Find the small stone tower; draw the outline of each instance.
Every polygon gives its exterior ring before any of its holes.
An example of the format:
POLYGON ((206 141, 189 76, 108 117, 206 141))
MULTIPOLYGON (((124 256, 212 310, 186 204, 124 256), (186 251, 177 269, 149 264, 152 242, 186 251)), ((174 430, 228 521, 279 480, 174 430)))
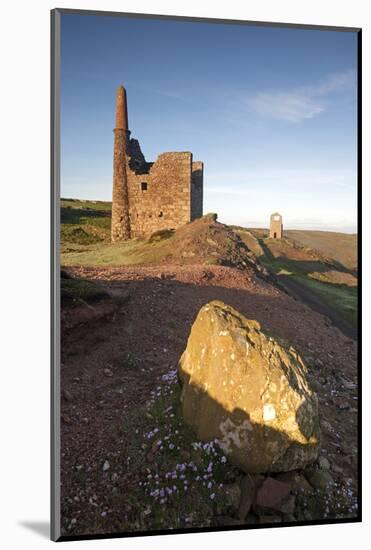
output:
POLYGON ((277 212, 274 213, 270 215, 270 226, 269 237, 275 239, 280 239, 283 237, 283 233, 282 216, 277 212))
POLYGON ((112 242, 130 239, 131 235, 130 227, 129 206, 129 197, 127 175, 127 150, 130 133, 128 130, 128 122, 126 92, 124 86, 118 86, 116 96, 116 127, 114 130, 114 154, 113 177, 112 211, 111 234, 112 242))

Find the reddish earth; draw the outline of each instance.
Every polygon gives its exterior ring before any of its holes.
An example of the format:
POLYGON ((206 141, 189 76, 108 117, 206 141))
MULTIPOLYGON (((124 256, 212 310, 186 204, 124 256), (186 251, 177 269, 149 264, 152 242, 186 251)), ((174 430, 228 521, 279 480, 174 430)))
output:
POLYGON ((95 306, 95 313, 87 320, 75 308, 64 309, 62 317, 62 359, 61 378, 62 390, 61 411, 62 455, 61 466, 63 531, 82 507, 87 509, 111 498, 110 490, 128 491, 128 484, 137 481, 128 479, 125 457, 125 444, 120 450, 112 438, 112 427, 118 427, 125 422, 126 411, 144 406, 160 376, 175 367, 185 347, 190 328, 201 306, 214 299, 221 300, 237 309, 248 318, 257 320, 265 327, 291 342, 303 356, 309 368, 311 382, 319 397, 322 432, 322 455, 328 458, 332 466, 331 474, 341 483, 346 483, 354 494, 357 489, 357 408, 356 369, 357 343, 342 333, 324 316, 310 309, 261 279, 251 270, 243 270, 221 266, 194 266, 67 268, 70 274, 96 281, 111 294, 110 308, 105 304, 95 306), (120 369, 115 366, 118 359, 128 352, 136 358, 136 369, 120 369), (101 468, 107 458, 118 477, 114 483, 101 468), (90 482, 86 481, 88 471, 90 482))

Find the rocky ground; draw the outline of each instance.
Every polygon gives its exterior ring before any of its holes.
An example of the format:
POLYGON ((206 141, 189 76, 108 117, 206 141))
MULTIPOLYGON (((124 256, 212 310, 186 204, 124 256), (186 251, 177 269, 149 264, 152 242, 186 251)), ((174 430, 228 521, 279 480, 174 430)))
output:
POLYGON ((68 267, 68 274, 98 282, 111 296, 87 307, 68 305, 62 308, 61 428, 62 533, 67 535, 260 523, 304 521, 338 518, 356 518, 357 511, 357 343, 342 333, 325 317, 285 294, 260 277, 252 268, 239 269, 223 266, 163 266, 157 267, 68 267), (321 453, 318 462, 307 470, 271 476, 246 476, 229 465, 212 442, 208 447, 198 442, 182 423, 178 409, 179 390, 175 374, 178 361, 185 347, 191 326, 200 308, 213 299, 221 300, 290 342, 299 351, 308 367, 311 386, 318 393, 322 434, 321 453))

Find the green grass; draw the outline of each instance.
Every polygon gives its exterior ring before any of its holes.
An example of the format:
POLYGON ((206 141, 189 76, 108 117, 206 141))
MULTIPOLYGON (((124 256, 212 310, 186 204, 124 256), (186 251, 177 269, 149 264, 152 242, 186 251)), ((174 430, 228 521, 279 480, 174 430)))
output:
POLYGON ((134 354, 133 354, 129 352, 115 359, 113 363, 113 367, 116 368, 127 370, 136 369, 138 368, 138 363, 136 358, 134 354))
POLYGON ((149 240, 141 239, 135 239, 125 242, 112 244, 110 239, 111 221, 111 203, 100 201, 82 201, 70 199, 61 199, 61 265, 105 266, 138 265, 146 263, 155 263, 161 260, 166 253, 161 250, 163 242, 171 239, 175 233, 171 230, 156 231, 149 240))
POLYGON ((277 275, 287 275, 294 278, 308 287, 323 299, 326 303, 332 307, 346 320, 355 326, 357 322, 357 287, 352 287, 345 285, 341 285, 323 281, 316 280, 304 271, 297 269, 294 262, 278 260, 279 261, 269 261, 265 260, 261 262, 266 268, 277 275))
POLYGON ((81 201, 69 199, 61 199, 61 241, 62 245, 69 244, 78 244, 85 245, 105 241, 109 241, 110 237, 111 218, 110 214, 111 210, 111 203, 100 201, 81 201))
POLYGON ((160 241, 165 240, 173 236, 175 231, 176 230, 170 229, 162 229, 164 230, 159 230, 155 232, 150 236, 149 241, 151 243, 160 241))
POLYGON ((301 277, 301 281, 312 290, 321 296, 327 303, 338 311, 343 317, 354 325, 357 325, 357 314, 358 304, 357 306, 358 294, 357 287, 351 287, 344 285, 339 285, 318 281, 309 277, 301 277))
POLYGON ((61 264, 66 266, 71 265, 94 266, 118 266, 148 264, 155 264, 165 257, 165 253, 162 246, 164 241, 158 241, 151 243, 143 239, 134 239, 132 240, 118 243, 102 242, 95 244, 91 244, 83 245, 79 243, 64 243, 61 248, 61 264))
POLYGON ((62 198, 61 201, 61 207, 67 208, 70 207, 74 209, 89 209, 99 211, 111 211, 112 203, 108 201, 98 201, 86 200, 62 198))
POLYGON ((103 241, 104 237, 99 235, 97 232, 89 230, 89 226, 83 227, 76 225, 61 225, 61 243, 64 244, 68 243, 79 244, 91 244, 103 241))
MULTIPOLYGON (((199 442, 192 431, 184 422, 182 418, 180 399, 181 389, 177 381, 176 372, 172 371, 167 379, 159 383, 153 391, 150 401, 144 406, 133 407, 127 412, 121 425, 113 424, 108 435, 113 445, 121 449, 119 460, 126 460, 126 484, 124 490, 117 479, 118 490, 110 492, 106 505, 110 512, 102 518, 101 509, 90 508, 80 516, 76 525, 67 529, 70 534, 81 533, 124 532, 217 526, 217 515, 227 515, 231 512, 230 503, 226 501, 223 484, 237 482, 241 473, 227 461, 223 454, 214 442, 204 443, 199 442)), ((127 361, 135 361, 131 354, 126 354, 113 368, 127 368, 127 361)), ((77 478, 76 485, 85 484, 86 478, 77 478)), ((110 463, 114 470, 114 460, 111 456, 110 463)))
POLYGON ((330 306, 335 309, 340 316, 354 326, 357 324, 357 287, 343 284, 336 284, 325 280, 325 274, 323 274, 322 280, 314 279, 311 270, 310 262, 303 264, 297 261, 281 257, 275 259, 264 242, 260 238, 259 241, 266 255, 258 259, 270 272, 278 276, 285 275, 295 278, 299 282, 305 285, 318 295, 330 306))
MULTIPOLYGON (((223 497, 223 482, 235 479, 239 471, 229 464, 217 446, 198 442, 190 428, 182 420, 180 400, 181 387, 174 380, 169 384, 161 384, 153 393, 153 398, 146 408, 133 408, 125 419, 125 425, 112 427, 112 439, 117 442, 128 441, 125 453, 127 459, 128 479, 132 480, 132 484, 126 494, 116 493, 110 503, 110 508, 120 510, 130 501, 130 518, 120 525, 115 524, 116 528, 124 531, 170 529, 193 527, 203 527, 216 525, 215 517, 216 513, 228 513, 229 509, 223 497)), ((99 529, 104 530, 110 527, 110 517, 105 518, 97 517, 93 523, 99 522, 99 529)))
POLYGON ((142 483, 138 503, 141 507, 146 506, 150 511, 144 522, 144 528, 149 529, 181 528, 193 526, 204 526, 213 525, 216 508, 223 508, 223 484, 227 478, 233 479, 239 472, 228 463, 216 445, 207 445, 197 442, 192 431, 182 420, 180 400, 181 387, 177 384, 162 387, 159 393, 157 389, 155 399, 149 407, 146 415, 141 414, 139 421, 137 413, 132 419, 133 425, 140 426, 137 438, 131 438, 128 454, 128 460, 134 476, 146 466, 155 474, 149 473, 142 483))

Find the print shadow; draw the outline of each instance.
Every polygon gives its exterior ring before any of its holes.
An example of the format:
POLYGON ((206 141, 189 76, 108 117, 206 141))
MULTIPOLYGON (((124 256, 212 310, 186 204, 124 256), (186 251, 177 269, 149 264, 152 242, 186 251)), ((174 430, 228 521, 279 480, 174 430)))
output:
POLYGON ((34 532, 39 535, 43 538, 45 538, 49 539, 50 537, 50 522, 24 521, 17 523, 22 527, 34 532))

